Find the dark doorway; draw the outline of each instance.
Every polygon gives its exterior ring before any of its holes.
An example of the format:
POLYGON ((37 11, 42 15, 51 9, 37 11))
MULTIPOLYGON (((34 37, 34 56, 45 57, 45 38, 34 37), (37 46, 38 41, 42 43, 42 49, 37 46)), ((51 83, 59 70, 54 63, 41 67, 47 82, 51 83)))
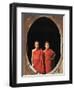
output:
POLYGON ((34 43, 37 39, 40 43, 40 48, 44 49, 44 45, 45 41, 49 41, 50 45, 50 48, 56 53, 56 57, 55 58, 53 67, 55 67, 59 60, 60 56, 60 36, 59 31, 55 23, 50 19, 46 17, 41 17, 35 21, 30 28, 28 33, 27 36, 27 53, 29 60, 30 64, 31 62, 31 54, 32 50, 34 47, 34 43))

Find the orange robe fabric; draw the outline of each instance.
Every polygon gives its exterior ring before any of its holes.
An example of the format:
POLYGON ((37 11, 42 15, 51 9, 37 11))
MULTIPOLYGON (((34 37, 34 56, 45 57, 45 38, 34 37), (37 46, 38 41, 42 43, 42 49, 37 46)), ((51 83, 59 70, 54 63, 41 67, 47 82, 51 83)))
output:
POLYGON ((43 53, 42 49, 37 49, 39 50, 36 50, 32 52, 33 56, 32 58, 33 62, 32 60, 33 63, 33 66, 37 72, 42 73, 44 73, 44 69, 43 58, 43 53))
POLYGON ((55 53, 54 52, 52 49, 47 49, 49 50, 44 50, 44 54, 45 62, 45 73, 49 73, 52 69, 53 60, 51 60, 51 59, 55 53))

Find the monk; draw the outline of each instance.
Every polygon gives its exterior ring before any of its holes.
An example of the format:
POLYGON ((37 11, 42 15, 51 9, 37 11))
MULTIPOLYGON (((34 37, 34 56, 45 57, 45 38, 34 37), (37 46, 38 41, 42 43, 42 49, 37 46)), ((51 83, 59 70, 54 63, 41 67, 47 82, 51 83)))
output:
POLYGON ((36 73, 40 73, 43 74, 44 73, 44 69, 43 58, 43 53, 42 49, 39 48, 39 42, 37 41, 35 41, 34 46, 35 47, 32 51, 32 65, 36 72, 36 73))
POLYGON ((44 55, 45 61, 45 73, 48 73, 52 70, 52 66, 55 55, 55 52, 51 49, 50 48, 49 42, 47 41, 46 40, 45 45, 44 55))

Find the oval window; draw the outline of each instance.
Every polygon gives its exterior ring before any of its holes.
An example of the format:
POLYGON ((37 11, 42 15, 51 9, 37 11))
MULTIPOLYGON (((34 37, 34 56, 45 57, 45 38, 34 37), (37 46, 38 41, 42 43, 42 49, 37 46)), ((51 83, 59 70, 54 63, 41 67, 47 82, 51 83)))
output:
POLYGON ((54 67, 51 69, 55 68, 55 67, 59 61, 60 57, 60 42, 61 42, 59 30, 56 24, 50 19, 46 17, 41 17, 36 20, 35 21, 31 26, 28 32, 27 37, 27 54, 30 64, 32 64, 31 59, 32 53, 32 49, 34 49, 34 43, 35 41, 39 41, 40 47, 40 49, 41 47, 43 51, 45 47, 44 46, 44 45, 47 40, 50 44, 50 48, 54 51, 56 55, 54 60, 53 61, 52 67, 54 67))

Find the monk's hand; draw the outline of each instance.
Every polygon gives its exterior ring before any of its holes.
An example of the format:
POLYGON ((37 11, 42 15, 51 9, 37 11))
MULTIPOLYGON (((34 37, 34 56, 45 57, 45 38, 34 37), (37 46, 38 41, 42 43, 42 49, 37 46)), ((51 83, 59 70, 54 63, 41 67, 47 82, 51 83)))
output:
POLYGON ((35 64, 32 64, 32 68, 34 65, 35 64))
POLYGON ((35 74, 38 74, 38 71, 36 71, 35 74))
POLYGON ((54 60, 55 56, 55 53, 51 58, 51 60, 54 60))
POLYGON ((51 60, 54 60, 54 57, 52 57, 51 60))
POLYGON ((38 74, 38 72, 35 68, 34 73, 37 74, 38 74))

